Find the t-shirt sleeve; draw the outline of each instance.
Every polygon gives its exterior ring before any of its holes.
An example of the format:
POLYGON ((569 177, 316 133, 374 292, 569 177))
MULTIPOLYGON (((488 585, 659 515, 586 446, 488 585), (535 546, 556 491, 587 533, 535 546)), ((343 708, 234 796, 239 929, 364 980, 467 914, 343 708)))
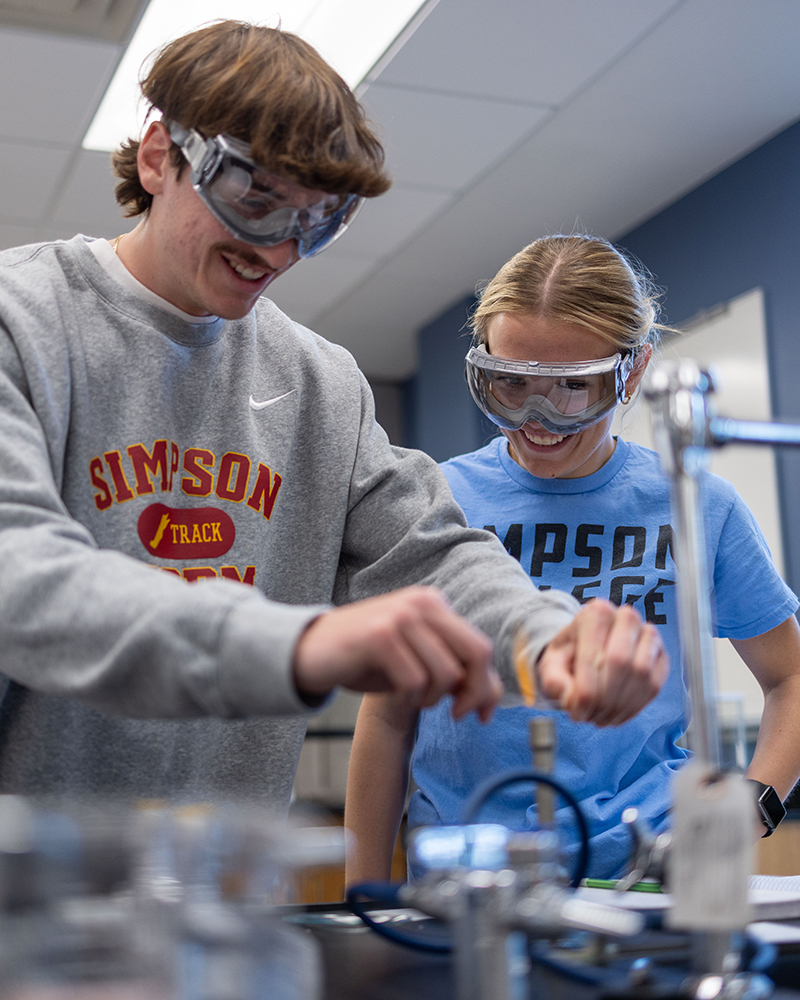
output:
POLYGON ((745 639, 760 635, 781 624, 796 611, 800 602, 777 571, 764 536, 754 516, 740 496, 731 489, 732 496, 728 511, 720 530, 714 563, 712 605, 716 636, 734 639, 745 639))

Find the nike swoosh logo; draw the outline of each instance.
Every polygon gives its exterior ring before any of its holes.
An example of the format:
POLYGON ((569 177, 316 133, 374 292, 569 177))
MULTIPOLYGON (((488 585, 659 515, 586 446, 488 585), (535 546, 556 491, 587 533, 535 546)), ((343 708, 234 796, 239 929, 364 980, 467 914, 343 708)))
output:
POLYGON ((260 402, 256 401, 253 395, 250 395, 249 402, 250 407, 255 411, 259 411, 285 398, 293 393, 296 389, 293 389, 277 397, 260 402))

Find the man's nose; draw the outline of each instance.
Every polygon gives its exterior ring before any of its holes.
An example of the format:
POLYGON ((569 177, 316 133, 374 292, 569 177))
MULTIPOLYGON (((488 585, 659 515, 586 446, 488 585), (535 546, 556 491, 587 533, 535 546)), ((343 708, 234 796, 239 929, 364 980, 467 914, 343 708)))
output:
POLYGON ((297 239, 289 239, 272 247, 265 248, 259 247, 258 251, 263 260, 273 269, 277 271, 284 270, 296 262, 299 258, 297 239))

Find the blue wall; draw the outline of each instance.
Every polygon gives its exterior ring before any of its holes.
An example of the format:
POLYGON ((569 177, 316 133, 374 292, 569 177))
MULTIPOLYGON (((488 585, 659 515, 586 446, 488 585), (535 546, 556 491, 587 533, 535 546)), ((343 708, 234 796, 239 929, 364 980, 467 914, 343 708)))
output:
MULTIPOLYGON (((676 324, 760 285, 764 292, 773 411, 777 418, 800 419, 800 123, 795 124, 618 241, 644 262, 666 292, 665 303, 668 321, 676 324)), ((787 580, 796 592, 800 587, 800 451, 787 449, 777 451, 779 490, 784 535, 787 580)))
POLYGON ((404 406, 406 445, 424 450, 438 461, 472 450, 483 444, 493 433, 491 423, 484 418, 472 400, 464 376, 464 359, 472 339, 466 325, 469 313, 476 301, 471 295, 454 305, 432 323, 419 332, 419 365, 417 373, 406 385, 404 406))
MULTIPOLYGON (((639 257, 666 292, 664 303, 667 321, 677 325, 698 313, 760 286, 764 290, 773 406, 777 418, 800 419, 800 125, 796 123, 642 225, 615 241, 639 257)), ((468 342, 461 334, 468 310, 474 300, 470 297, 454 306, 420 332, 420 372, 409 382, 406 394, 407 444, 425 449, 438 460, 481 446, 488 433, 464 385, 461 362, 468 342)), ((796 591, 800 588, 800 451, 778 451, 779 489, 784 530, 787 579, 796 591)))

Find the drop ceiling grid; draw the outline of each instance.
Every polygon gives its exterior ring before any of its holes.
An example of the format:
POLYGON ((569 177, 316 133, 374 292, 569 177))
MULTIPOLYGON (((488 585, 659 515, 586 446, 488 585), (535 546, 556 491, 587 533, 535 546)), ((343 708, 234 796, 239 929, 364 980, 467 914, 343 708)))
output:
POLYGON ((55 195, 70 155, 69 148, 44 148, 28 143, 12 143, 0 142, 0 218, 3 222, 20 225, 41 223, 48 205, 55 195))
POLYGON ((360 285, 387 255, 412 238, 415 233, 451 201, 450 193, 406 188, 396 185, 385 195, 366 202, 352 227, 339 242, 319 256, 300 263, 271 287, 268 293, 278 306, 299 322, 314 327, 319 314, 330 308, 333 302, 346 297, 352 289, 360 285))
MULTIPOLYGON (((386 138, 395 185, 389 195, 367 205, 351 231, 322 257, 302 263, 274 285, 275 299, 292 315, 353 350, 368 375, 386 379, 403 378, 414 369, 416 330, 492 273, 512 251, 542 232, 582 225, 612 237, 636 224, 800 116, 796 53, 800 48, 800 3, 788 0, 498 0, 488 16, 483 0, 442 0, 364 97, 386 138)), ((134 224, 119 217, 107 155, 81 151, 79 142, 121 51, 116 44, 0 28, 0 166, 6 185, 0 196, 0 246, 85 232, 112 237, 134 224)))
POLYGON ((63 38, 5 28, 0 31, 0 94, 4 95, 0 107, 0 138, 73 146, 81 141, 94 107, 98 103, 118 57, 119 46, 93 41, 63 38))
MULTIPOLYGON (((619 58, 632 43, 678 5, 675 0, 650 0, 646 3, 603 0, 582 18, 581 31, 574 32, 575 19, 585 7, 572 0, 556 7, 545 4, 511 4, 480 34, 474 30, 477 7, 472 0, 440 4, 377 81, 365 92, 364 107, 385 144, 389 169, 395 179, 395 202, 412 202, 418 191, 416 211, 404 216, 406 224, 384 226, 379 246, 373 243, 370 266, 366 266, 358 239, 362 218, 330 254, 338 254, 338 260, 319 261, 313 275, 307 266, 282 279, 270 292, 277 304, 306 323, 334 330, 325 320, 336 313, 339 303, 346 304, 420 234, 448 211, 483 176, 488 176, 547 120, 556 109, 546 101, 564 100, 581 91, 596 74, 619 58), (516 59, 532 14, 546 21, 546 29, 534 34, 539 47, 534 59, 516 59), (475 65, 503 67, 511 60, 516 75, 500 87, 492 74, 474 76, 475 65), (430 204, 428 213, 419 211, 423 191, 449 193, 450 197, 430 204), (551 43, 569 38, 570 44, 561 52, 557 44, 543 44, 545 34, 551 43), (442 37, 443 23, 456 36, 446 45, 442 37), (476 85, 483 83, 488 93, 476 93, 476 85), (338 288, 330 279, 335 271, 340 281, 338 288), (430 37, 438 57, 430 55, 430 37), (494 60, 487 50, 502 57, 494 60), (450 90, 440 89, 448 81, 450 90)), ((384 332, 380 349, 339 329, 334 335, 383 377, 404 377, 416 358, 405 343, 389 346, 384 332)), ((392 193, 377 202, 391 203, 392 193)))
POLYGON ((800 6, 777 0, 768 5, 737 3, 734 17, 730 0, 696 0, 679 5, 658 27, 552 117, 523 144, 369 278, 364 285, 317 320, 318 331, 354 351, 371 377, 402 377, 416 366, 416 331, 494 272, 503 260, 535 236, 580 226, 613 238, 665 206, 800 116, 796 53, 800 42, 800 6), (391 350, 377 351, 372 333, 381 314, 384 340, 393 342, 391 350), (388 366, 400 358, 404 363, 394 374, 388 366), (413 287, 413 298, 401 293, 413 287))
POLYGON ((0 136, 0 169, 4 184, 0 188, 0 245, 13 245, 19 238, 34 239, 52 235, 50 209, 59 199, 63 185, 67 182, 85 130, 110 78, 120 53, 120 47, 111 43, 58 36, 4 27, 0 32, 0 136))
POLYGON ((114 196, 115 179, 112 171, 110 154, 104 152, 80 150, 64 183, 58 199, 51 214, 51 224, 58 229, 101 236, 111 236, 135 224, 135 220, 123 220, 114 196))
POLYGON ((430 92, 424 90, 383 87, 377 82, 368 89, 364 102, 369 118, 374 122, 385 146, 389 171, 397 183, 453 192, 467 189, 476 178, 535 128, 549 113, 550 109, 541 105, 430 92))
POLYGON ((388 194, 366 205, 351 229, 337 245, 317 260, 298 268, 275 284, 269 295, 287 312, 297 311, 300 321, 313 325, 320 315, 347 296, 445 210, 463 189, 469 189, 475 180, 540 125, 550 110, 518 101, 482 100, 451 95, 430 94, 417 89, 383 88, 377 83, 370 88, 365 103, 370 120, 376 123, 387 151, 387 164, 396 183, 388 194), (328 279, 336 271, 338 285, 328 279))
POLYGON ((380 76, 380 84, 422 87, 427 90, 529 102, 549 106, 559 105, 616 59, 626 48, 684 0, 503 0, 488 7, 483 0, 441 0, 418 32, 413 35, 380 76))
MULTIPOLYGON (((437 229, 481 177, 492 188, 495 171, 558 110, 549 101, 569 101, 610 68, 684 0, 652 0, 646 3, 605 0, 588 10, 576 0, 557 5, 508 3, 483 31, 475 31, 478 8, 473 0, 461 0, 457 3, 439 5, 366 94, 365 107, 384 135, 388 162, 400 184, 438 185, 453 192, 453 197, 417 229, 417 237, 398 244, 387 239, 383 257, 356 284, 355 270, 338 297, 313 316, 311 323, 355 352, 366 369, 379 378, 405 378, 416 364, 414 333, 429 299, 433 316, 443 307, 442 288, 422 279, 417 265, 412 309, 395 307, 389 283, 380 280, 385 270, 396 276, 397 255, 411 254, 430 228, 437 229), (354 301, 364 308, 365 289, 374 283, 393 320, 384 323, 367 308, 361 323, 352 324, 354 301), (479 69, 504 69, 511 64, 514 76, 505 82, 479 69), (518 126, 515 133, 502 131, 507 120, 518 126), (531 37, 539 46, 532 52, 524 47, 531 37), (370 330, 382 329, 380 348, 370 330), (536 18, 540 30, 525 33, 536 18), (337 324, 340 308, 348 319, 337 324), (419 321, 414 327, 409 326, 409 314, 419 321), (477 92, 481 84, 488 93, 477 92)), ((426 262, 436 274, 446 258, 457 267, 463 284, 465 244, 482 240, 481 226, 473 234, 465 233, 444 254, 426 262)), ((528 184, 523 182, 513 214, 524 213, 528 184)), ((272 293, 280 304, 282 291, 277 286, 272 293)), ((498 214, 487 229, 497 229, 498 214)))

